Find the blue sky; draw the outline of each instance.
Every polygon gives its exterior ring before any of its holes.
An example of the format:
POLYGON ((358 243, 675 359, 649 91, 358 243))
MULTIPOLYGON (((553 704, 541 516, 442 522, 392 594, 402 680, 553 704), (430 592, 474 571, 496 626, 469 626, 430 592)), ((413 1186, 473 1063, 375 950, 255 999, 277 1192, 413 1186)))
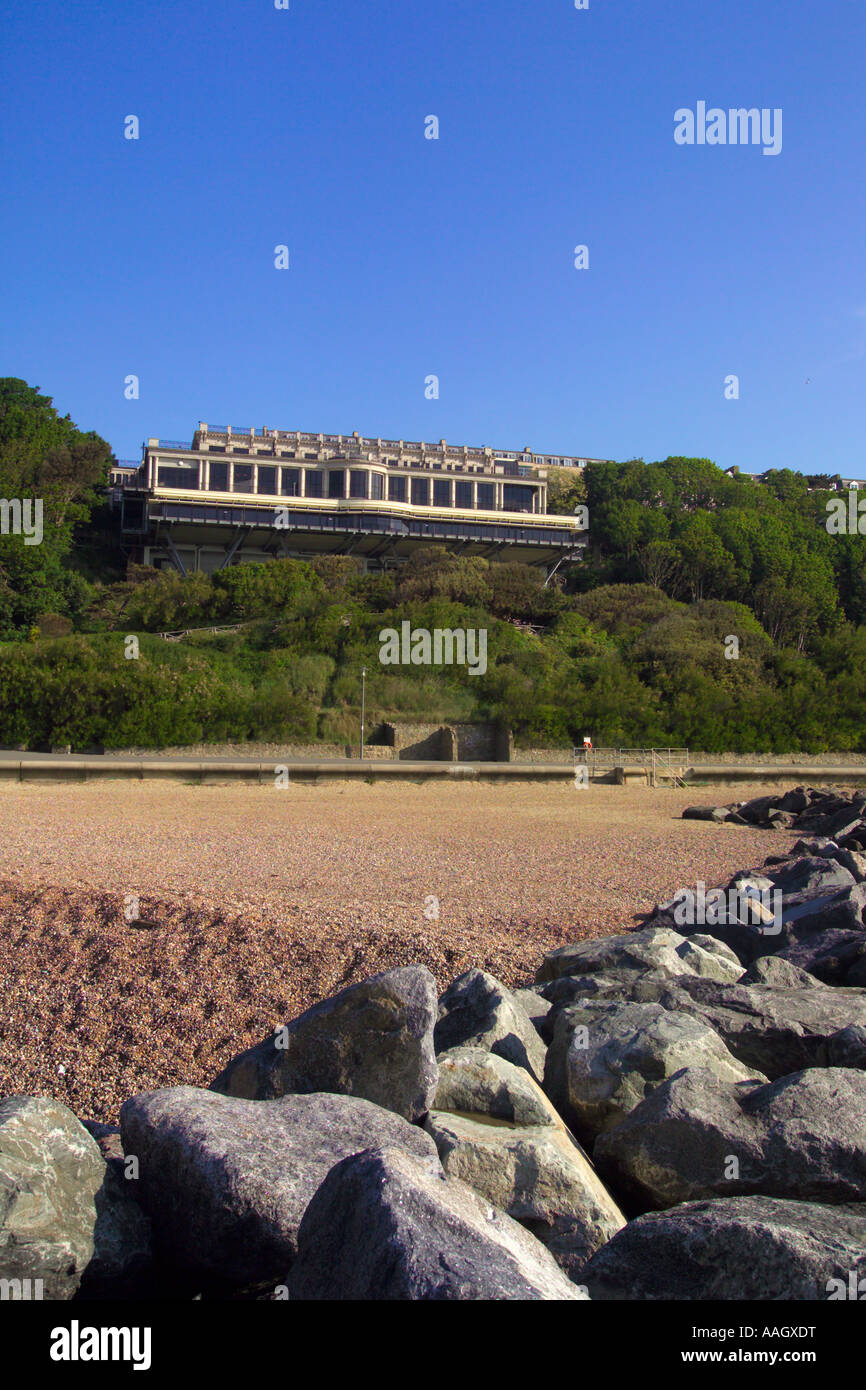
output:
POLYGON ((197 420, 479 444, 615 458, 699 455, 752 472, 782 466, 866 477, 865 103, 862 92, 866 8, 857 0, 591 0, 584 12, 567 0, 294 0, 286 12, 269 0, 145 0, 113 4, 48 2, 13 6, 0 55, 3 158, 1 372, 36 384, 82 427, 98 429, 121 457, 138 457, 145 436, 188 439, 197 420), (775 157, 754 146, 677 146, 673 112, 703 100, 710 106, 783 109, 783 151, 775 157), (124 140, 124 117, 139 116, 140 140, 124 140), (290 269, 274 269, 274 246, 289 246, 290 269), (575 245, 589 246, 589 270, 574 269, 575 245), (124 399, 127 375, 140 377, 140 399, 124 399), (739 376, 740 399, 724 399, 727 375, 739 376), (439 117, 439 140, 424 139, 426 116, 439 117), (439 399, 425 399, 425 377, 439 376, 439 399))

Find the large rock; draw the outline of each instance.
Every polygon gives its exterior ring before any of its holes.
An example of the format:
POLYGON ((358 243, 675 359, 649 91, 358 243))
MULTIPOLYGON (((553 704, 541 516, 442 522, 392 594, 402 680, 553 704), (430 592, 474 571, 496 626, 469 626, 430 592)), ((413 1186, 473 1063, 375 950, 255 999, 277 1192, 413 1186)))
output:
POLYGON ((89 1265, 115 1278, 125 1274, 137 1255, 136 1242, 146 1251, 148 1246, 146 1223, 127 1194, 106 1184, 107 1166, 95 1141, 67 1107, 49 1097, 22 1097, 0 1100, 0 1280, 30 1281, 31 1297, 38 1297, 35 1281, 41 1281, 41 1298, 56 1300, 72 1299, 89 1265))
POLYGON ((94 1231, 94 1255, 84 1271, 81 1290, 89 1296, 110 1297, 149 1296, 153 1290, 153 1246, 151 1221, 137 1201, 135 1179, 120 1177, 109 1163, 106 1167, 102 1188, 95 1194, 96 1220, 94 1231))
POLYGON ((756 1194, 838 1203, 866 1200, 866 1072, 840 1068, 810 1069, 764 1085, 752 1082, 724 1083, 706 1068, 686 1068, 652 1092, 615 1127, 600 1136, 593 1151, 597 1167, 613 1189, 640 1209, 665 1207, 699 1198, 756 1194))
MULTIPOLYGON (((708 920, 699 926, 702 943, 707 934, 725 944, 746 967, 761 956, 779 952, 806 938, 830 929, 863 930, 862 912, 866 899, 866 885, 858 882, 854 873, 838 861, 820 856, 807 857, 766 868, 766 873, 738 872, 722 890, 724 900, 716 914, 720 921, 708 920), (764 900, 771 913, 771 920, 762 922, 758 911, 750 906, 745 895, 754 892, 772 895, 764 900)), ((657 908, 648 926, 689 931, 678 919, 679 913, 675 900, 657 908)))
POLYGON ((826 1050, 826 1065, 833 1067, 845 1066, 866 1071, 866 1028, 862 1025, 849 1025, 833 1035, 828 1039, 826 1050))
POLYGON ((771 880, 773 887, 782 893, 786 907, 831 897, 855 885, 856 877, 851 871, 834 859, 822 855, 812 856, 805 855, 769 870, 766 876, 771 880))
POLYGON ((682 819, 689 819, 714 822, 720 824, 728 820, 731 814, 730 806, 725 805, 716 807, 700 805, 693 805, 685 808, 682 813, 682 819))
POLYGON ((424 1125, 435 1141, 445 1173, 462 1180, 498 1208, 528 1227, 546 1245, 565 1272, 576 1281, 589 1257, 625 1224, 624 1215, 597 1176, 588 1158, 560 1121, 543 1125, 519 1125, 487 1115, 459 1115, 431 1110, 424 1125))
POLYGON ((326 1093, 286 1096, 274 1101, 251 1101, 188 1087, 149 1092, 125 1102, 120 1115, 124 1151, 139 1158, 141 1200, 153 1217, 155 1234, 163 1256, 195 1277, 241 1287, 270 1279, 281 1282, 296 1253, 298 1228, 308 1203, 330 1169, 343 1158, 377 1144, 400 1147, 434 1171, 440 1171, 435 1146, 427 1134, 396 1115, 363 1099, 326 1093))
MULTIPOLYGON (((669 981, 654 976, 643 976, 627 991, 623 988, 619 994, 639 1002, 659 1003, 665 1008, 702 1018, 717 1032, 731 1053, 743 1064, 774 1079, 808 1067, 825 1065, 828 1038, 849 1024, 866 1024, 866 990, 819 985, 814 988, 782 988, 766 985, 726 984, 685 975, 669 981)), ((556 1105, 557 1097, 545 1083, 545 1089, 556 1105)), ((555 1029, 563 1028, 557 1018, 555 1029)), ((615 997, 610 990, 605 998, 615 997)))
POLYGON ((790 989, 809 989, 819 986, 818 979, 807 971, 780 957, 771 955, 758 958, 750 965, 738 983, 745 985, 757 984, 790 989))
POLYGON ((515 1003, 520 1006, 533 1023, 540 1035, 544 1038, 544 1021, 552 1006, 550 1002, 542 994, 539 986, 512 991, 512 997, 515 1003))
POLYGON ((161 1292, 154 1280, 163 1278, 154 1271, 151 1221, 137 1199, 137 1178, 134 1165, 125 1163, 119 1127, 85 1120, 81 1123, 95 1141, 106 1164, 104 1181, 95 1198, 94 1254, 84 1272, 81 1288, 82 1295, 89 1298, 114 1298, 151 1297, 161 1292))
MULTIPOLYGON (((859 927, 853 929, 819 926, 814 932, 806 933, 799 937, 795 935, 779 953, 778 957, 807 972, 826 984, 856 986, 861 977, 866 960, 866 931, 859 927)), ((851 891, 861 893, 866 891, 865 884, 851 891)))
POLYGON ((439 1055, 439 1079, 433 1110, 484 1115, 522 1125, 547 1125, 558 1122, 557 1113, 539 1085, 523 1067, 516 1066, 496 1054, 477 1047, 458 1047, 439 1055))
POLYGON ((459 1046, 482 1047, 529 1071, 539 1081, 544 1073, 545 1047, 533 1023, 507 988, 488 973, 473 968, 456 979, 439 1000, 439 1015, 435 1030, 435 1045, 437 1054, 459 1046))
POLYGON ((784 794, 776 792, 747 801, 733 803, 726 807, 687 807, 682 818, 720 820, 772 829, 793 828, 816 833, 819 837, 831 837, 839 841, 864 831, 863 817, 866 812, 866 800, 861 793, 839 794, 831 790, 798 787, 784 794))
POLYGON ((818 1301, 852 1297, 862 1298, 866 1279, 866 1204, 832 1206, 761 1196, 752 1196, 690 1202, 663 1213, 647 1213, 632 1221, 596 1254, 581 1276, 593 1300, 679 1300, 818 1301))
POLYGON ((287 1279, 292 1300, 410 1300, 414 1301, 521 1300, 583 1300, 586 1296, 563 1274, 543 1245, 513 1219, 495 1209, 459 1180, 435 1173, 428 1164, 398 1151, 375 1149, 339 1163, 332 1169, 309 1205, 300 1230, 297 1257, 287 1279))
POLYGON ((714 1030, 701 1019, 653 1004, 585 1002, 570 1009, 568 1019, 573 1028, 566 1058, 567 1090, 571 1114, 576 1117, 578 1135, 586 1142, 614 1126, 659 1085, 684 1067, 703 1066, 724 1082, 755 1080, 765 1082, 767 1077, 736 1060, 714 1030))
POLYGON ((635 991, 637 981, 642 980, 645 975, 657 979, 671 978, 662 973, 607 969, 606 973, 580 976, 562 976, 541 986, 552 1007, 541 1024, 542 1034, 548 1044, 552 1042, 556 1029, 557 1018, 562 1008, 576 1001, 595 998, 629 999, 635 991))
POLYGON ((424 966, 411 965, 376 975, 316 1005, 259 1044, 233 1058, 212 1084, 212 1089, 223 1094, 257 1100, 274 1099, 284 1095, 330 1092, 363 1098, 414 1121, 429 1109, 435 1093, 437 1073, 433 1042, 437 1005, 435 978, 424 966))
POLYGON ((633 932, 580 942, 556 949, 546 954, 535 978, 541 984, 566 976, 582 976, 610 972, 639 974, 648 971, 675 977, 687 973, 721 981, 736 981, 744 969, 734 952, 712 934, 683 935, 669 926, 653 926, 633 932))

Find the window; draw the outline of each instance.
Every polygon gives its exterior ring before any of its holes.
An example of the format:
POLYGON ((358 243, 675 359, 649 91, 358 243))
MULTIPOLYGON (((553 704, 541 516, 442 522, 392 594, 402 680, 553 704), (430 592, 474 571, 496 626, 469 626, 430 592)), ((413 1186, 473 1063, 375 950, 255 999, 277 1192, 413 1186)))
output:
POLYGON ((441 507, 451 507, 451 482, 448 480, 438 479, 434 479, 433 486, 433 505, 441 507))
POLYGON ((228 491, 228 464, 223 462, 211 462, 210 467, 210 475, 209 490, 214 491, 228 491))
POLYGON ((340 469, 338 470, 330 470, 328 474, 328 497, 332 499, 342 497, 344 493, 344 478, 345 470, 340 469))
POLYGON ((429 483, 427 479, 411 479, 411 501, 413 505, 419 505, 424 506, 429 505, 429 483))
POLYGON ((473 487, 472 483, 466 481, 458 480, 455 483, 455 507, 472 509, 472 491, 473 487))
POLYGON ((384 492, 384 479, 382 474, 371 471, 370 478, 370 496, 372 500, 382 500, 384 492))
POLYGON ((367 472, 364 470, 356 470, 352 469, 349 474, 350 486, 350 497, 355 498, 367 498, 367 472))
POLYGON ((258 484, 257 491, 262 494, 268 494, 272 495, 276 493, 276 468, 272 466, 260 466, 258 470, 258 484))
POLYGON ((252 464, 236 464, 234 470, 234 486, 233 491, 237 493, 248 493, 252 492, 252 464))
POLYGON ((506 511, 532 512, 533 491, 531 487, 518 484, 511 484, 505 483, 503 489, 503 506, 506 511))
POLYGON ((284 496, 289 496, 296 497, 300 495, 300 468, 284 467, 282 470, 281 493, 284 496))
POLYGON ((305 492, 307 497, 315 497, 319 498, 323 497, 323 474, 320 470, 307 469, 305 472, 305 492))
POLYGON ((389 476, 388 481, 388 500, 395 502, 406 502, 406 477, 401 477, 389 476))
POLYGON ((191 468, 185 467, 173 467, 160 465, 158 469, 158 485, 171 488, 192 489, 198 489, 198 470, 197 465, 191 468))
POLYGON ((479 482, 477 485, 477 507, 481 510, 495 510, 495 485, 492 483, 483 483, 479 482))
POLYGON ((281 458, 291 459, 295 458, 295 450, 281 450, 281 458))

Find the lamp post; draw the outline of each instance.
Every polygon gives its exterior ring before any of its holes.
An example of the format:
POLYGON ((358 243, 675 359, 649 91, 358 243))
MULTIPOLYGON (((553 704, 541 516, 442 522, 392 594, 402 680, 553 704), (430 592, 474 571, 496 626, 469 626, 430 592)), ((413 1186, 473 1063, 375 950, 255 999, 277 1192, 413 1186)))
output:
POLYGON ((360 734, 360 759, 363 760, 364 756, 364 737, 365 715, 365 689, 366 667, 362 667, 362 684, 361 707, 360 734))

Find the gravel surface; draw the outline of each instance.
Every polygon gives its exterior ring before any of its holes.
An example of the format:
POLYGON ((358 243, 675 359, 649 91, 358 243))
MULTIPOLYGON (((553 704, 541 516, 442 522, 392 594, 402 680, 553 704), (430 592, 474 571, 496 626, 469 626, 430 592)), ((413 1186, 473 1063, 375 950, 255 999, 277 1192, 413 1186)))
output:
POLYGON ((711 885, 793 843, 796 834, 679 820, 683 807, 697 799, 718 804, 768 792, 766 784, 702 791, 593 786, 577 792, 570 784, 452 785, 195 786, 160 781, 0 785, 0 1094, 51 1093, 82 1117, 113 1121, 124 1098, 148 1088, 185 1083, 207 1085, 231 1056, 311 1004, 374 972, 417 960, 430 966, 441 988, 470 966, 481 966, 511 985, 530 981, 546 948, 634 926, 635 916, 700 879, 711 885))

